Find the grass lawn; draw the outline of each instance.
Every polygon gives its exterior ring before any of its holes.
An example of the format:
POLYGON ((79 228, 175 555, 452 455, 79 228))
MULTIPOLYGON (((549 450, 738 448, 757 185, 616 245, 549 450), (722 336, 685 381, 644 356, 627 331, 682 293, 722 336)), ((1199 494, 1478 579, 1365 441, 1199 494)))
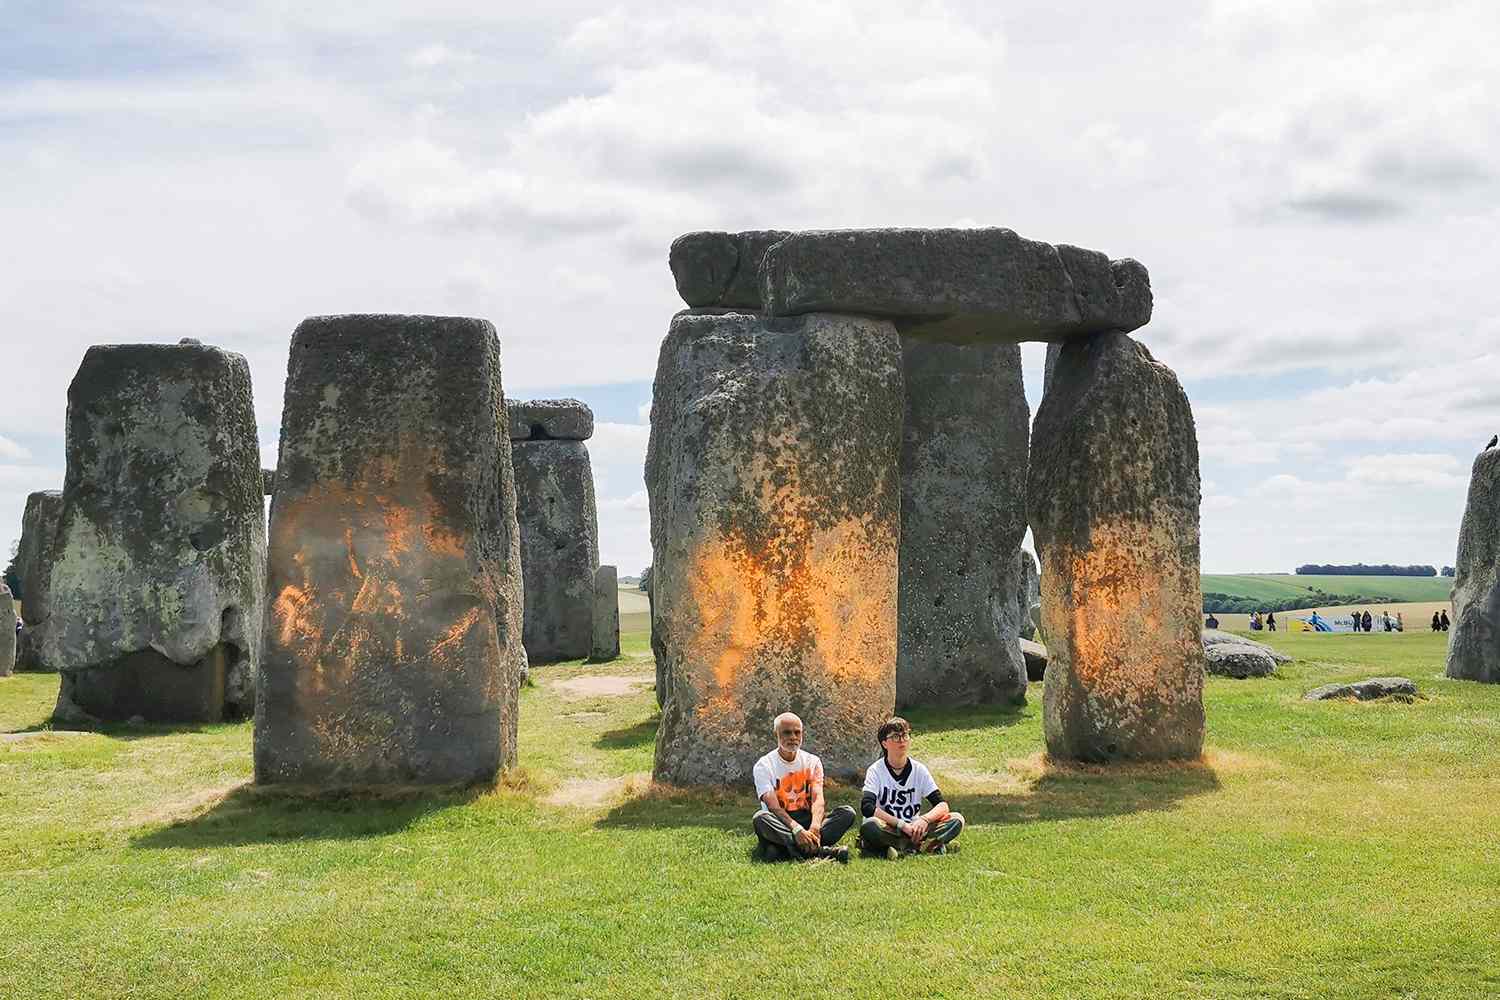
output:
MULTIPOLYGON (((751 793, 669 793, 648 786, 656 717, 646 636, 628 635, 622 662, 540 667, 522 697, 521 768, 496 789, 401 798, 298 799, 249 789, 251 725, 106 730, 103 734, 0 740, 0 814, 8 840, 0 858, 0 997, 748 997, 1500 997, 1500 687, 1442 680, 1445 635, 1400 635, 1277 635, 1272 643, 1298 658, 1268 680, 1208 680, 1209 748, 1204 764, 1100 770, 1049 767, 1042 758, 1039 684, 1025 709, 913 714, 915 749, 971 823, 956 857, 776 866, 752 862, 751 793), (1398 673, 1414 678, 1425 696, 1414 704, 1302 703, 1302 692, 1325 681, 1398 673), (562 682, 619 674, 642 682, 617 696, 562 682)), ((0 682, 0 732, 44 726, 57 679, 22 674, 0 682)), ((855 802, 855 791, 835 790, 833 802, 855 802)))

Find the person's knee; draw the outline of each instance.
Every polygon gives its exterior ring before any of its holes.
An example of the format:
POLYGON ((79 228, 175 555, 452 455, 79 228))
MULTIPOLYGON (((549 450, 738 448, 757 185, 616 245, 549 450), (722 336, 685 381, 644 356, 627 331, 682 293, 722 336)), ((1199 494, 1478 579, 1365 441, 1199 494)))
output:
POLYGON ((956 822, 961 829, 965 826, 965 820, 961 813, 950 811, 945 820, 949 822, 956 822))
POLYGON ((829 815, 830 819, 837 817, 839 819, 852 824, 856 817, 856 812, 851 806, 845 805, 835 808, 829 815))
POLYGON ((764 839, 777 840, 777 835, 772 816, 768 811, 762 811, 753 815, 752 826, 755 832, 764 839))

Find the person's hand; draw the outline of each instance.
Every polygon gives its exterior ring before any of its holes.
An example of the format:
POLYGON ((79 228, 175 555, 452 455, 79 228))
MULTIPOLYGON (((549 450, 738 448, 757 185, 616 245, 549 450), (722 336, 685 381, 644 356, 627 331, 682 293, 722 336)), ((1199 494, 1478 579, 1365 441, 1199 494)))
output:
POLYGON ((821 847, 821 826, 817 827, 811 827, 808 831, 814 841, 815 846, 821 847))
POLYGON ((818 848, 818 841, 808 829, 802 828, 794 835, 796 843, 800 851, 805 854, 811 854, 816 852, 818 848))
POLYGON ((915 844, 919 844, 925 836, 928 831, 929 827, 928 821, 921 816, 907 824, 906 831, 908 837, 915 844))

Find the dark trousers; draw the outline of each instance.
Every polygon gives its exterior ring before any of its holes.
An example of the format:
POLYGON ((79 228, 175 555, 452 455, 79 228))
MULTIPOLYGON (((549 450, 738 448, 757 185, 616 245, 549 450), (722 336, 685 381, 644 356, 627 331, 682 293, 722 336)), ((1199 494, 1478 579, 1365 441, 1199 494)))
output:
MULTIPOLYGON (((892 847, 899 850, 911 848, 911 840, 897 830, 888 827, 871 816, 862 823, 859 835, 860 845, 867 850, 882 851, 892 847)), ((949 818, 932 825, 923 841, 924 845, 930 842, 935 845, 947 844, 957 838, 963 827, 963 820, 956 818, 949 818)))
MULTIPOLYGON (((790 858, 802 857, 802 853, 790 828, 776 815, 765 809, 756 813, 753 819, 753 827, 760 844, 768 848, 784 850, 790 858)), ((830 847, 836 844, 854 824, 856 817, 855 810, 848 806, 840 806, 829 811, 826 815, 820 834, 820 842, 823 847, 830 847)), ((809 827, 812 819, 810 810, 797 810, 788 814, 804 827, 809 827)))

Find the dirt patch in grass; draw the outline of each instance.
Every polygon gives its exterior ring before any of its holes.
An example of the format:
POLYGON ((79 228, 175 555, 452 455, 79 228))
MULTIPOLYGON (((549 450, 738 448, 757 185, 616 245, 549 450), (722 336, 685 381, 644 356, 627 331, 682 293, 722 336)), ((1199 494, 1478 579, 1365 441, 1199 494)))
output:
POLYGON ((634 693, 636 689, 653 683, 652 678, 612 675, 575 677, 564 681, 553 682, 552 686, 570 698, 585 698, 603 696, 626 696, 634 693))
POLYGON ((195 818, 218 806, 235 790, 249 787, 249 782, 237 781, 231 783, 200 790, 184 797, 164 801, 131 813, 120 824, 124 829, 163 823, 176 823, 195 818))
POLYGON ((0 744, 24 744, 43 745, 49 743, 59 742, 71 737, 93 736, 99 734, 89 731, 67 730, 40 730, 31 732, 9 733, 0 733, 0 744))
POLYGON ((650 784, 650 772, 640 772, 612 778, 579 778, 567 780, 557 789, 545 798, 548 805, 588 809, 602 808, 618 798, 632 795, 640 788, 650 784))

